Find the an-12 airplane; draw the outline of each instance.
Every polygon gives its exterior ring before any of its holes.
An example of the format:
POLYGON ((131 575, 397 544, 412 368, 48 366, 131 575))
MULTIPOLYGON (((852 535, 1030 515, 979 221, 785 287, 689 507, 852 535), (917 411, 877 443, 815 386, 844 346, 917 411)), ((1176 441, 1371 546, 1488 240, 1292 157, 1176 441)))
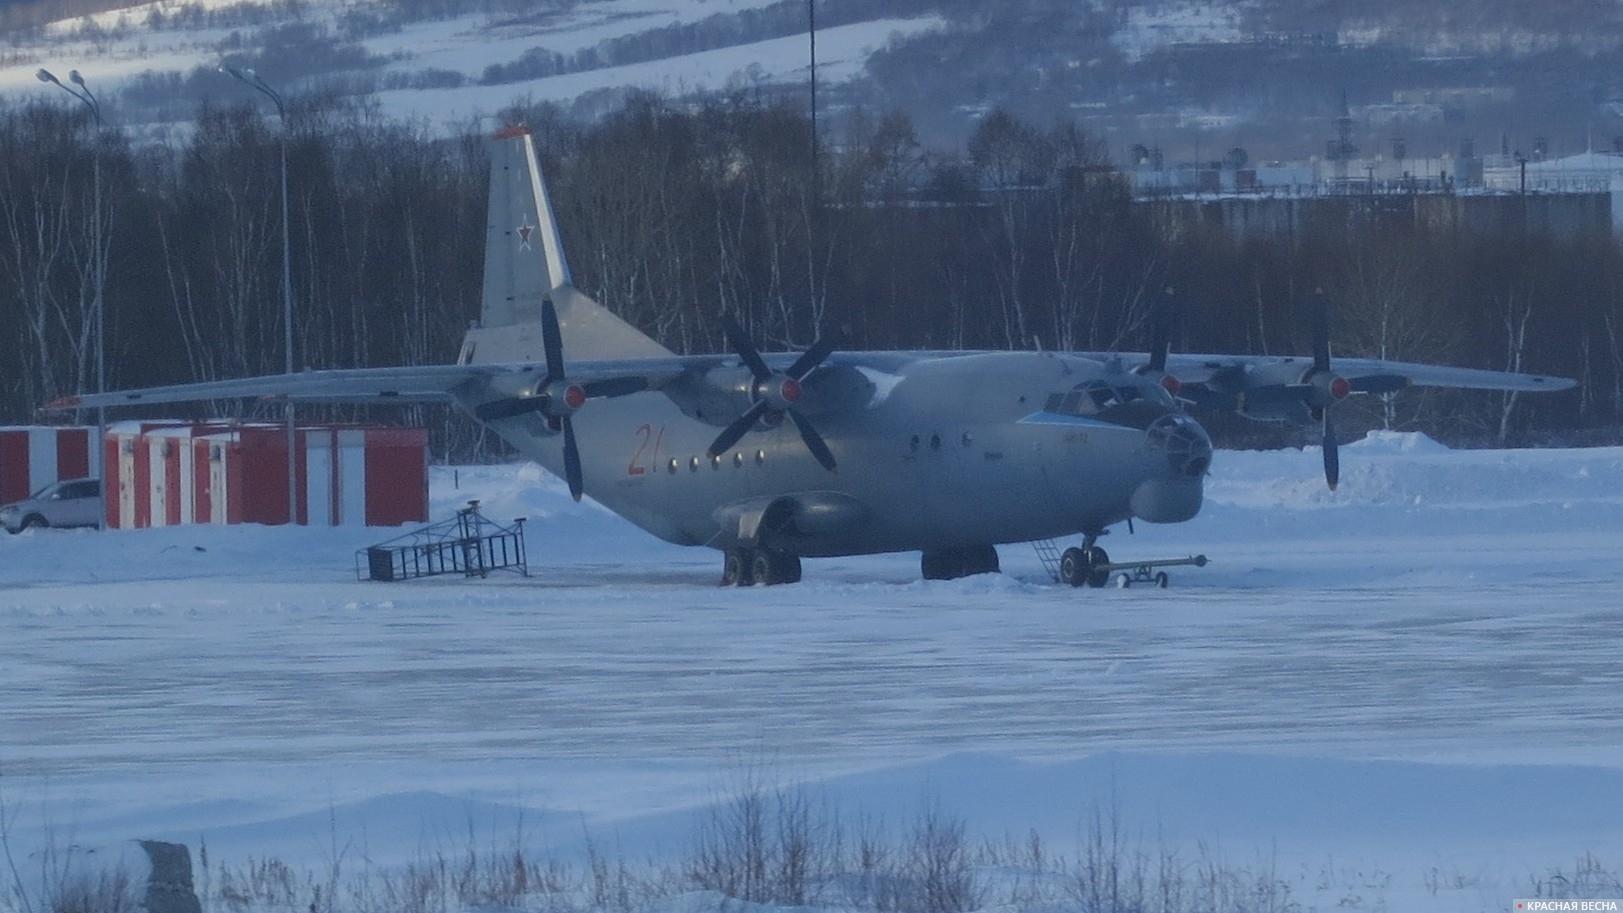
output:
POLYGON ((1060 577, 1073 585, 1102 584, 1107 557, 1096 540, 1122 522, 1175 523, 1198 513, 1213 449, 1206 431, 1183 409, 1186 402, 1231 409, 1254 418, 1322 425, 1327 482, 1334 488, 1339 467, 1330 411, 1344 397, 1421 385, 1523 391, 1564 390, 1573 381, 1541 376, 1370 360, 1331 360, 1321 307, 1312 358, 1168 355, 1164 332, 1148 354, 1024 352, 838 352, 825 340, 798 354, 762 355, 731 318, 724 318, 734 354, 677 356, 574 288, 529 130, 511 127, 493 138, 482 321, 468 332, 453 365, 320 371, 79 396, 52 405, 67 408, 262 397, 322 402, 452 401, 527 456, 563 478, 577 500, 583 493, 665 541, 722 550, 725 584, 798 582, 803 558, 919 550, 924 578, 950 578, 998 570, 997 545, 1081 535, 1060 559, 1060 577))

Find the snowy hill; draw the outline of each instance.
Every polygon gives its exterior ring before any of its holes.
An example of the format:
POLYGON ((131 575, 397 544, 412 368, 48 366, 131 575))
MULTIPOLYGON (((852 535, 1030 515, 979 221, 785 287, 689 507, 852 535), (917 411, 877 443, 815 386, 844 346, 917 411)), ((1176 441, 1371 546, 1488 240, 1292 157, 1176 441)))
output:
MULTIPOLYGON (((123 93, 124 122, 188 113, 186 103, 204 97, 240 98, 248 91, 215 71, 221 62, 252 69, 286 95, 335 88, 343 94, 377 93, 384 114, 420 120, 440 129, 461 128, 475 112, 490 113, 516 102, 548 101, 569 107, 584 99, 590 111, 613 104, 628 90, 645 89, 677 96, 807 83, 809 67, 805 6, 780 0, 583 0, 566 3, 518 4, 431 18, 413 17, 399 5, 358 0, 318 0, 292 6, 248 0, 159 1, 51 23, 33 35, 15 35, 0 68, 0 94, 16 99, 45 93, 34 72, 42 65, 64 76, 75 68, 105 97, 123 93)), ((869 55, 891 43, 944 25, 937 15, 886 15, 882 4, 872 14, 839 17, 819 30, 819 79, 835 85, 860 74, 869 55)))
MULTIPOLYGON (((1453 154, 1461 137, 1542 145, 1555 155, 1593 147, 1603 137, 1623 134, 1623 82, 1606 74, 1623 28, 1623 14, 1611 0, 1578 0, 1553 7, 1489 0, 1461 9, 1393 0, 1356 4, 1305 4, 1288 0, 1016 0, 817 0, 819 78, 826 112, 898 109, 910 114, 927 146, 958 147, 986 111, 1003 106, 1039 124, 1072 116, 1109 139, 1119 160, 1135 145, 1160 148, 1174 159, 1246 147, 1253 158, 1299 159, 1322 149, 1344 94, 1355 110, 1353 144, 1371 154, 1400 134, 1415 155, 1453 154), (1452 101, 1415 103, 1445 90, 1452 101)), ((203 98, 232 102, 252 96, 215 69, 220 62, 255 69, 272 85, 292 95, 328 92, 360 101, 378 95, 379 110, 452 132, 516 102, 551 101, 584 118, 617 109, 627 90, 648 89, 683 98, 732 93, 803 96, 809 73, 807 0, 410 0, 164 0, 36 24, 33 20, 68 3, 39 0, 33 18, 0 7, 0 27, 11 24, 0 60, 0 98, 40 97, 36 68, 80 69, 93 88, 117 100, 115 122, 127 127, 188 121, 203 98)))
POLYGON ((921 583, 915 555, 808 561, 803 585, 719 590, 717 554, 655 542, 530 465, 436 469, 431 486, 436 517, 479 497, 491 517, 528 516, 533 575, 384 584, 355 581, 351 553, 390 531, 251 528, 29 533, 0 539, 0 789, 11 845, 24 859, 43 845, 162 837, 208 848, 215 909, 307 909, 312 888, 343 884, 338 910, 404 909, 382 901, 409 871, 487 867, 517 850, 549 874, 502 903, 436 882, 447 907, 618 909, 616 889, 638 910, 740 909, 701 877, 700 850, 755 786, 776 847, 785 799, 804 802, 824 864, 800 907, 868 910, 856 849, 863 839, 891 854, 877 872, 900 881, 925 832, 940 853, 958 846, 972 910, 1079 909, 1092 864, 1148 865, 1147 879, 1223 910, 1499 911, 1526 895, 1614 896, 1623 867, 1623 722, 1616 645, 1623 632, 1623 450, 1449 451, 1421 437, 1399 434, 1347 446, 1341 491, 1324 492, 1314 452, 1218 453, 1205 512, 1190 524, 1119 531, 1105 543, 1118 558, 1208 553, 1210 566, 1175 572, 1172 589, 1074 590, 1049 583, 1029 548, 1003 546, 1004 575, 921 583), (229 902, 221 879, 253 859, 286 862, 284 891, 229 902))

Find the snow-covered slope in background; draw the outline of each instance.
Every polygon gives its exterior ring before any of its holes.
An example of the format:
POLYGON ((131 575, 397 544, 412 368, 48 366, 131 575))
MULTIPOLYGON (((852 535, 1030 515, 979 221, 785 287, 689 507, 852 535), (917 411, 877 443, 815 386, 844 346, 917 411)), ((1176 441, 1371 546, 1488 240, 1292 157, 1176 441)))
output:
MULTIPOLYGON (((511 64, 536 48, 567 56, 617 40, 632 39, 715 17, 739 16, 774 4, 778 0, 585 0, 551 7, 540 5, 531 15, 498 17, 481 14, 407 23, 392 30, 359 38, 354 44, 382 64, 364 75, 406 82, 427 73, 455 74, 465 81, 461 86, 394 89, 381 92, 383 113, 420 120, 437 129, 462 128, 473 111, 491 113, 518 100, 568 103, 586 95, 612 90, 647 89, 678 96, 768 85, 805 83, 809 76, 808 46, 804 35, 764 40, 741 39, 729 46, 554 76, 481 85, 487 66, 511 64)), ((377 13, 388 6, 350 0, 314 0, 299 4, 299 18, 232 27, 157 27, 148 19, 155 15, 173 17, 190 4, 164 0, 128 9, 55 23, 39 39, 17 42, 0 61, 0 96, 20 99, 58 91, 37 81, 35 71, 43 65, 63 77, 76 68, 103 97, 113 97, 139 76, 169 73, 184 77, 197 68, 212 69, 233 54, 259 49, 269 31, 295 21, 341 34, 344 15, 377 13)), ((819 80, 834 84, 860 75, 869 55, 891 42, 945 25, 939 17, 895 18, 876 14, 872 20, 819 30, 819 80)), ((226 11, 260 6, 253 2, 211 0, 200 8, 226 11)), ((323 81, 316 73, 308 85, 282 85, 284 92, 308 91, 323 81)))
POLYGON ((1190 524, 1121 530, 1104 542, 1118 559, 1207 553, 1209 567, 1175 571, 1172 589, 1074 590, 1049 583, 1030 548, 1003 546, 1004 575, 921 583, 915 554, 808 561, 802 585, 719 590, 716 553, 659 544, 529 465, 435 470, 436 517, 478 497, 491 517, 527 516, 532 575, 383 584, 355 581, 351 555, 389 531, 261 528, 186 528, 110 533, 48 531, 0 538, 0 781, 13 846, 162 837, 208 846, 214 860, 274 857, 319 868, 339 850, 372 867, 522 832, 534 852, 578 860, 591 840, 635 862, 681 863, 708 808, 750 777, 804 785, 846 822, 883 821, 893 834, 924 809, 964 817, 975 840, 1042 834, 1054 854, 1075 859, 1091 816, 1104 809, 1136 845, 1179 847, 1190 864, 1210 853, 1286 884, 1302 909, 1498 910, 1585 853, 1615 874, 1623 857, 1623 672, 1616 645, 1623 641, 1623 449, 1451 452, 1417 436, 1383 436, 1345 448, 1342 490, 1324 492, 1316 452, 1219 453, 1204 513, 1190 524))

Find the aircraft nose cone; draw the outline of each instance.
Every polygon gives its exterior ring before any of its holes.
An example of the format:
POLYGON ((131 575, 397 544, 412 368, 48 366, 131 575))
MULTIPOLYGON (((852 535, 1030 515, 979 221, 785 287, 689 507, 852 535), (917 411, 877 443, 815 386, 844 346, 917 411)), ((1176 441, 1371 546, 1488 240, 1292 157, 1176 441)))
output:
POLYGON ((1188 415, 1174 414, 1157 419, 1146 431, 1146 444, 1150 450, 1163 452, 1169 466, 1175 475, 1185 478, 1202 478, 1210 466, 1213 444, 1204 429, 1188 415))

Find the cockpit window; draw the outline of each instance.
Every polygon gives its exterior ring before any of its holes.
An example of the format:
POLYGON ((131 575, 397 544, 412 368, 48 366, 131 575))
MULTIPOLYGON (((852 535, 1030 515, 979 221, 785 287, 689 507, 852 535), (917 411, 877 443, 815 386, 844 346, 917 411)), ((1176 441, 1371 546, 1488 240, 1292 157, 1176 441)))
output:
POLYGON ((1170 397, 1159 385, 1113 385, 1103 381, 1094 381, 1079 386, 1072 391, 1050 394, 1045 407, 1046 411, 1063 415, 1096 417, 1116 407, 1141 400, 1150 399, 1161 405, 1171 406, 1170 397))
POLYGON ((1170 394, 1158 383, 1122 378, 1128 382, 1096 380, 1081 384, 1069 391, 1053 393, 1046 399, 1045 410, 1059 415, 1083 417, 1124 426, 1144 429, 1157 419, 1180 409, 1170 394))

